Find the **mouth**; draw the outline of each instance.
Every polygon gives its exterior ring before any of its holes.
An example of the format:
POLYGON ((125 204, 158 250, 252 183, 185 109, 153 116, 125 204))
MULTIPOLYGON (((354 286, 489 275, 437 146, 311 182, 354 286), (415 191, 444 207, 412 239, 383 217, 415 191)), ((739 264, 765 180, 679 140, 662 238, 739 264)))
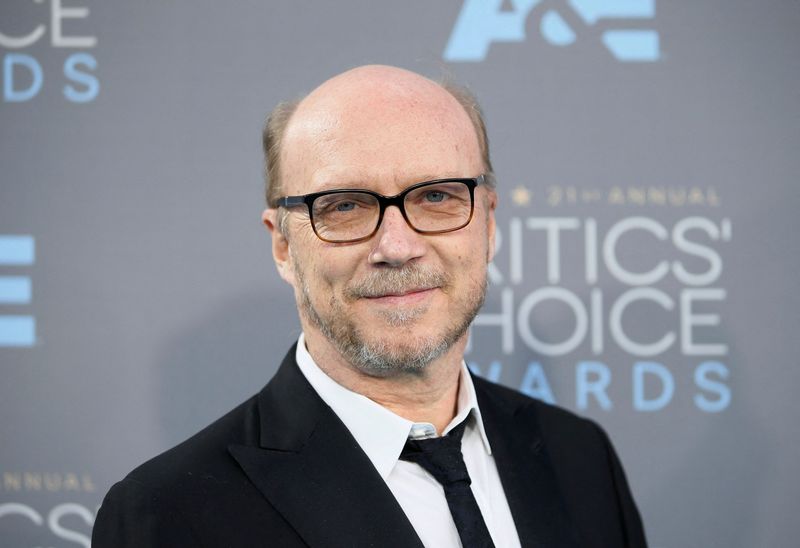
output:
POLYGON ((364 298, 371 302, 389 305, 406 305, 419 303, 431 297, 438 288, 436 287, 423 287, 421 288, 415 288, 392 291, 376 295, 365 296, 364 298))
POLYGON ((361 279, 355 282, 345 290, 346 296, 354 301, 359 301, 380 307, 429 307, 438 291, 444 291, 448 284, 448 277, 441 272, 432 267, 425 267, 411 264, 401 269, 383 269, 370 271, 361 279))

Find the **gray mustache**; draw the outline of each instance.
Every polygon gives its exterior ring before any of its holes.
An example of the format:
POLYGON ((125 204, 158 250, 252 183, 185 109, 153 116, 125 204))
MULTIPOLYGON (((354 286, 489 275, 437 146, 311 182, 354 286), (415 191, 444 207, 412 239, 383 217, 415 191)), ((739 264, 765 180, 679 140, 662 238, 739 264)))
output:
POLYGON ((432 268, 410 265, 399 269, 389 269, 373 272, 363 279, 350 285, 345 292, 347 296, 353 298, 378 297, 390 294, 404 293, 410 291, 441 287, 447 284, 448 278, 445 274, 432 268))

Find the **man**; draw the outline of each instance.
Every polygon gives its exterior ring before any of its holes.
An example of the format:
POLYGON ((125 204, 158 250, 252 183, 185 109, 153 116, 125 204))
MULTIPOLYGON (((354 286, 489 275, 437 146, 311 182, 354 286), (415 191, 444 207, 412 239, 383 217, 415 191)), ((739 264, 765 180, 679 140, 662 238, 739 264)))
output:
POLYGON ((272 252, 281 277, 293 287, 304 332, 270 383, 256 396, 181 445, 136 469, 109 492, 97 516, 93 546, 495 546, 645 546, 642 526, 621 467, 605 434, 589 421, 470 376, 463 361, 468 327, 484 300, 487 266, 494 253, 496 196, 484 127, 477 106, 462 92, 450 90, 416 74, 392 67, 367 65, 330 79, 297 104, 278 106, 265 131, 268 177, 268 207, 262 218, 272 236, 272 252))

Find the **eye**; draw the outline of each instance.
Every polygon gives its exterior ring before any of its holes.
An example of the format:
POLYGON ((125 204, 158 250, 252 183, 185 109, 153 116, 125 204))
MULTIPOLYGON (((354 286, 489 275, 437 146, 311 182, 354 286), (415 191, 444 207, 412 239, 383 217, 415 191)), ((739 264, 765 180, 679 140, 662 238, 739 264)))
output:
POLYGON ((338 212, 348 212, 353 210, 356 206, 355 202, 349 201, 341 201, 335 204, 335 210, 338 212))
POLYGON ((318 212, 326 214, 345 214, 354 212, 361 207, 364 206, 357 201, 350 198, 343 197, 341 198, 335 198, 325 201, 321 201, 318 205, 318 212))
POLYGON ((447 194, 440 190, 431 190, 426 192, 424 196, 424 200, 431 203, 436 203, 441 202, 447 199, 447 194))
POLYGON ((321 197, 314 202, 314 215, 333 215, 341 217, 344 216, 357 215, 374 208, 374 199, 370 195, 352 192, 354 193, 335 193, 321 197))

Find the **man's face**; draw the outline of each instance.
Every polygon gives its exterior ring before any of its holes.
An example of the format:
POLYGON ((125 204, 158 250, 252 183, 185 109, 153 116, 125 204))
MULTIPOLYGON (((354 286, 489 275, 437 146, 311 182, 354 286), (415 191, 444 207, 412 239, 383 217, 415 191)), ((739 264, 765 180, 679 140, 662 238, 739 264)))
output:
MULTIPOLYGON (((285 237, 274 233, 274 251, 283 277, 293 285, 309 347, 334 352, 361 371, 374 376, 390 376, 403 372, 417 372, 451 349, 462 353, 468 327, 481 305, 485 293, 487 264, 493 252, 495 194, 482 186, 475 191, 475 209, 471 223, 458 231, 437 235, 422 235, 410 228, 396 207, 388 207, 378 232, 364 243, 330 244, 315 237, 305 208, 291 209, 285 223, 285 237)), ((370 86, 370 94, 358 93, 347 80, 320 95, 319 90, 307 98, 295 114, 284 138, 283 168, 286 196, 337 188, 362 188, 393 196, 414 183, 446 177, 477 177, 483 170, 476 134, 461 106, 441 88, 411 79, 403 89, 385 91, 370 86)))

